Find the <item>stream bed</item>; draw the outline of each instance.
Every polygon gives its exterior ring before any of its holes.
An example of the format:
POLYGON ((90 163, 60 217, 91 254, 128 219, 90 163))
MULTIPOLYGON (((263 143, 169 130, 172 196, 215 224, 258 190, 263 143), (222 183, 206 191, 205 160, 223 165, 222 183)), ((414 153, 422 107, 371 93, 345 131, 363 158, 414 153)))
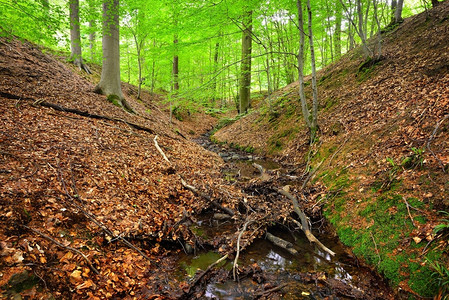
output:
MULTIPOLYGON (((275 226, 269 232, 293 244, 298 253, 294 255, 263 238, 257 239, 240 254, 238 265, 244 268, 254 268, 254 274, 258 272, 264 276, 240 276, 236 282, 232 278, 232 262, 228 262, 219 266, 229 274, 228 279, 210 282, 204 287, 202 299, 252 299, 261 297, 267 299, 391 299, 392 293, 386 285, 383 280, 366 267, 359 266, 358 262, 338 240, 338 238, 323 234, 317 234, 318 239, 337 254, 333 257, 308 241, 302 231, 291 232, 286 228, 275 226), (277 293, 271 294, 260 294, 260 291, 275 289, 279 287, 277 293)), ((230 180, 244 181, 261 175, 251 164, 255 162, 268 170, 282 169, 280 165, 274 161, 215 144, 210 141, 208 136, 204 136, 195 141, 205 148, 219 154, 227 163, 223 171, 223 176, 229 176, 230 180)), ((182 254, 178 259, 176 275, 178 280, 190 282, 199 271, 205 269, 220 258, 220 254, 210 251, 205 251, 194 255, 182 254)), ((214 220, 211 214, 198 221, 194 229, 208 237, 223 231, 235 231, 230 221, 220 221, 214 220)))

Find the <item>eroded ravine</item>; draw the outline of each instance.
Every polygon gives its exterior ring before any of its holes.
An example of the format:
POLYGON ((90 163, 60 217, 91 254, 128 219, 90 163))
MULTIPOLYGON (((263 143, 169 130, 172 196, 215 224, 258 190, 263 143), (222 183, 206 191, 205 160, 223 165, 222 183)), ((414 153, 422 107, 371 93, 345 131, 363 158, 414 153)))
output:
MULTIPOLYGON (((262 297, 268 298, 297 299, 389 299, 393 295, 381 278, 372 273, 370 269, 360 266, 357 261, 336 237, 332 237, 324 232, 318 235, 319 239, 337 254, 333 257, 311 244, 302 232, 273 224, 269 232, 293 244, 298 253, 294 255, 263 238, 257 239, 240 254, 239 265, 247 272, 240 277, 237 282, 232 279, 232 263, 229 261, 220 265, 222 271, 220 276, 216 276, 210 279, 203 289, 201 298, 212 299, 252 299, 262 297), (261 290, 266 291, 274 290, 272 293, 260 293, 261 290)), ((230 148, 225 145, 216 145, 205 135, 195 141, 208 150, 215 152, 225 160, 226 164, 222 174, 232 183, 243 185, 251 179, 260 177, 260 173, 253 163, 261 164, 265 169, 288 174, 288 170, 275 161, 256 155, 250 154, 230 148)), ((178 269, 175 275, 178 280, 190 282, 200 270, 204 270, 222 256, 206 249, 193 255, 180 255, 178 262, 178 269)), ((192 225, 193 230, 204 239, 213 239, 215 235, 219 235, 233 230, 232 220, 215 220, 212 213, 204 216, 197 223, 192 225)), ((284 180, 288 181, 290 176, 284 180)))

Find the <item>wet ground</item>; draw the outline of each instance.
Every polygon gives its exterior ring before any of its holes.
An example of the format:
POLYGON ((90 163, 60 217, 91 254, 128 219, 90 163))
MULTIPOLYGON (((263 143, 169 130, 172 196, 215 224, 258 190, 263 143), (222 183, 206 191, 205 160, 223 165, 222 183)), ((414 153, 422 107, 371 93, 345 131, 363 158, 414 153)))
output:
MULTIPOLYGON (((229 260, 219 266, 225 275, 216 280, 212 278, 204 289, 200 298, 209 299, 252 299, 257 298, 280 299, 392 299, 392 294, 381 278, 372 273, 368 268, 360 266, 357 261, 343 245, 335 238, 328 238, 329 234, 322 234, 317 236, 322 242, 334 251, 336 255, 332 257, 310 243, 301 231, 291 232, 288 228, 272 227, 269 232, 292 243, 299 254, 294 255, 264 239, 258 239, 240 253, 239 266, 245 270, 252 270, 239 276, 237 282, 232 279, 232 264, 229 260), (272 289, 274 293, 259 293, 272 289)), ((286 171, 278 163, 260 156, 249 154, 223 146, 212 144, 206 135, 196 141, 207 149, 217 153, 228 163, 222 173, 231 181, 243 182, 261 175, 253 163, 261 165, 268 170, 277 170, 286 171)), ((198 272, 205 269, 220 258, 220 254, 210 251, 206 251, 193 255, 182 255, 178 261, 178 269, 175 275, 181 281, 191 281, 198 272)), ((205 216, 195 224, 194 229, 196 233, 212 239, 214 235, 233 230, 232 221, 220 221, 214 220, 212 214, 205 216)))

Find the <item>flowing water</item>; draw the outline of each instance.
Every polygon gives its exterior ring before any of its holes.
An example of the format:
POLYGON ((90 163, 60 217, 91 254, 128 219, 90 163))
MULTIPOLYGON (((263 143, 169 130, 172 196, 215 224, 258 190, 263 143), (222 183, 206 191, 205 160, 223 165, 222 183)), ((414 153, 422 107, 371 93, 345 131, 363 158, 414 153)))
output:
MULTIPOLYGON (((336 255, 332 257, 310 243, 301 231, 292 233, 286 229, 274 228, 269 232, 292 243, 299 254, 293 255, 284 249, 274 245, 266 239, 259 239, 253 242, 250 246, 240 253, 239 267, 252 266, 262 271, 264 276, 268 276, 271 286, 287 285, 282 290, 282 299, 366 299, 363 295, 375 283, 376 288, 386 289, 381 280, 373 275, 367 268, 357 266, 354 258, 348 254, 343 245, 335 238, 330 238, 325 235, 317 236, 325 245, 334 251, 336 255), (366 291, 361 291, 360 286, 366 291)), ((243 181, 260 176, 260 172, 251 164, 255 162, 268 170, 279 169, 280 165, 271 160, 212 144, 206 135, 196 141, 203 147, 217 153, 227 162, 227 166, 223 171, 224 175, 231 180, 243 181)), ((256 291, 260 291, 266 282, 258 282, 250 278, 242 277, 236 282, 231 279, 221 282, 212 282, 207 285, 203 298, 208 299, 253 299, 256 291)), ((197 255, 187 255, 180 257, 178 263, 179 269, 176 275, 178 279, 188 281, 193 278, 198 271, 205 269, 220 258, 219 254, 212 252, 204 252, 197 255)), ((223 222, 215 221, 210 214, 192 228, 197 235, 202 235, 209 238, 218 233, 222 234, 227 231, 231 234, 236 230, 230 222, 223 222)), ((232 264, 228 262, 219 266, 231 272, 232 264)))

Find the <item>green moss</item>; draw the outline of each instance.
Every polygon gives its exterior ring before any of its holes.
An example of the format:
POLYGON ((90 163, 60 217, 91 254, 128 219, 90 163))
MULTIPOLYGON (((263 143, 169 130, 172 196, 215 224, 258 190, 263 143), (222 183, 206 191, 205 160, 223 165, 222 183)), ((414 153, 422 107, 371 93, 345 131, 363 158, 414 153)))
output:
POLYGON ((427 266, 423 266, 418 269, 411 272, 410 277, 408 283, 411 289, 420 295, 424 297, 431 297, 436 295, 438 291, 438 287, 435 283, 430 280, 432 277, 433 272, 427 266))
POLYGON ((337 233, 341 242, 345 245, 351 247, 355 245, 355 234, 354 230, 350 227, 345 227, 338 230, 337 229, 337 233))
POLYGON ((399 271, 400 265, 398 261, 393 259, 389 257, 384 257, 380 263, 379 264, 379 270, 385 277, 389 279, 390 283, 394 286, 397 286, 402 279, 403 281, 403 277, 399 275, 399 271))
POLYGON ((113 104, 118 107, 122 107, 122 105, 120 97, 116 95, 112 94, 107 96, 107 100, 113 104))

